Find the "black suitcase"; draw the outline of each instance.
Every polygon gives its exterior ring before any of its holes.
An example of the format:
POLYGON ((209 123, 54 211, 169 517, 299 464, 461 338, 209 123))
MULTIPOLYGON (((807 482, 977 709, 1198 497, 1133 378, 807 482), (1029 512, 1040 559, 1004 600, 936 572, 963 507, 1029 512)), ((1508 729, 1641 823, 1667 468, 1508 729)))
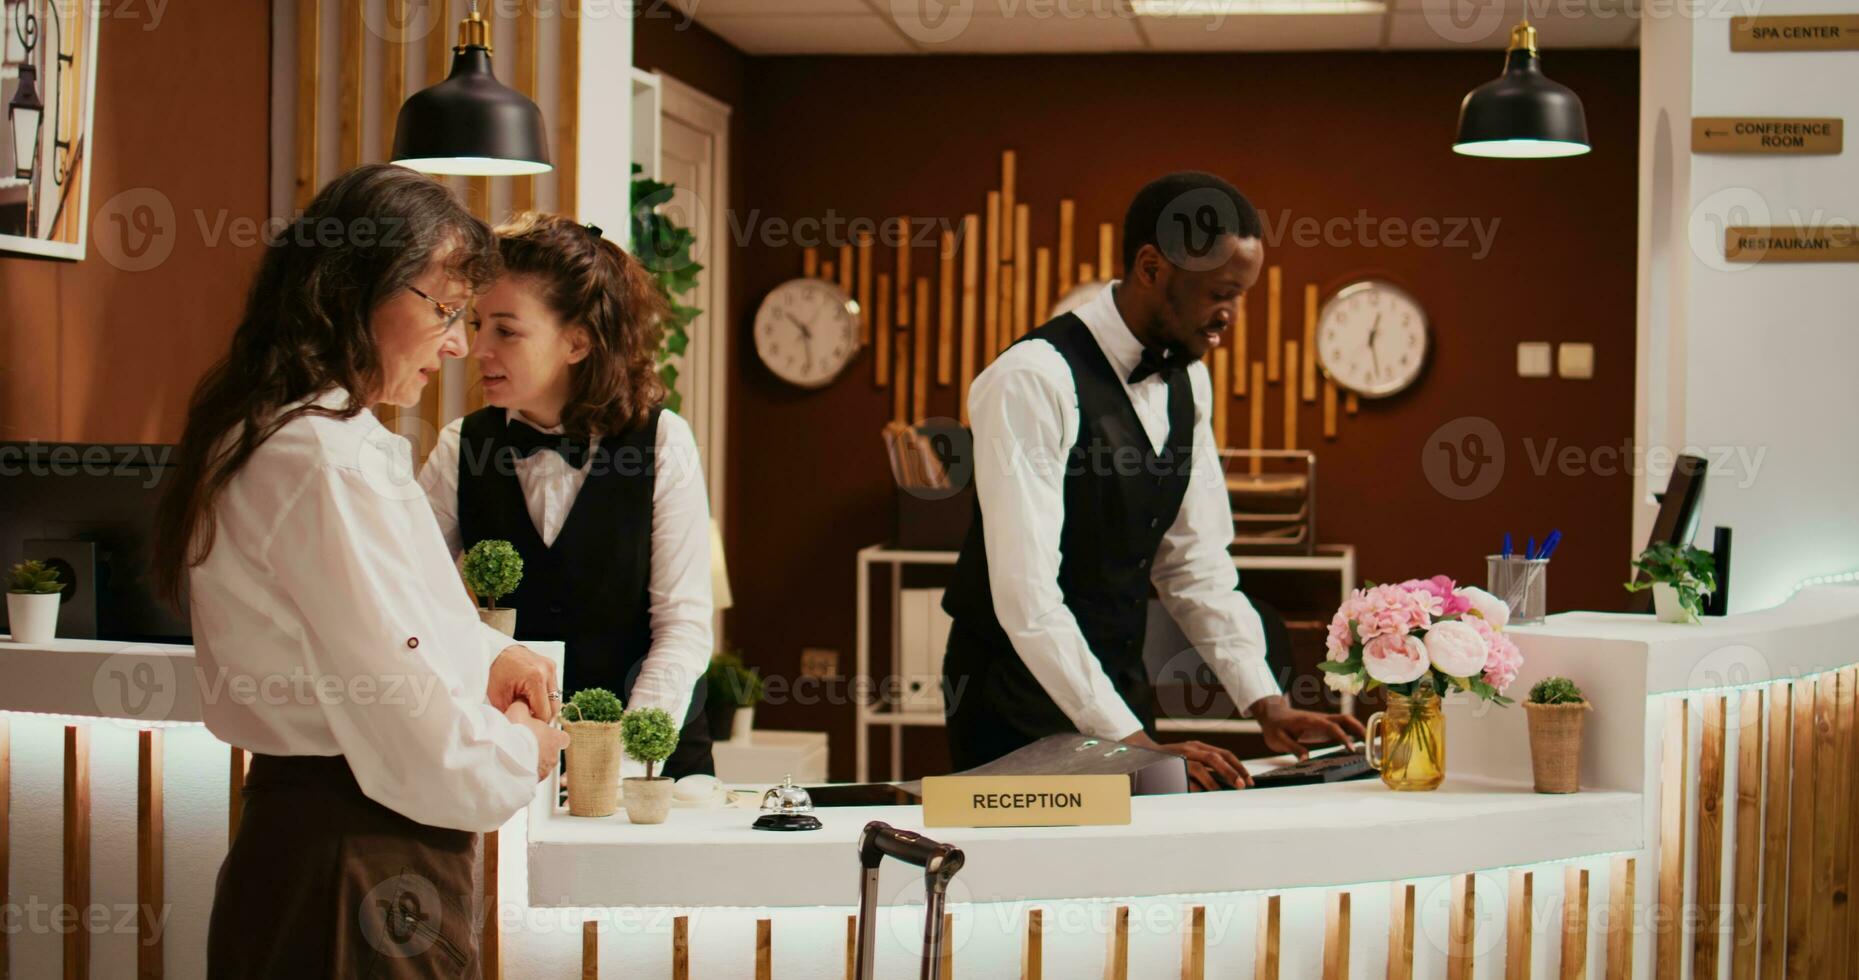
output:
POLYGON ((923 868, 925 877, 926 914, 920 980, 936 980, 944 939, 943 924, 947 885, 964 864, 963 851, 951 845, 938 843, 913 832, 897 830, 879 820, 866 824, 859 843, 859 856, 861 867, 856 949, 855 980, 873 980, 875 952, 873 942, 880 864, 886 855, 923 868))

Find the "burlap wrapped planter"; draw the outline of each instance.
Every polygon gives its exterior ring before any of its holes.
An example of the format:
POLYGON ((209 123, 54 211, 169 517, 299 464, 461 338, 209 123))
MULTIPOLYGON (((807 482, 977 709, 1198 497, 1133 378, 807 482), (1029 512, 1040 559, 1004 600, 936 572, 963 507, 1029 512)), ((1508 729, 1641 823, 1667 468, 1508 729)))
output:
POLYGON ((1539 704, 1525 702, 1528 721, 1535 792, 1555 795, 1579 791, 1580 758, 1584 723, 1591 706, 1586 702, 1559 704, 1539 704))
POLYGON ((570 737, 567 756, 569 811, 572 816, 603 817, 617 812, 619 801, 619 770, 622 758, 621 722, 571 722, 564 719, 561 727, 570 737))

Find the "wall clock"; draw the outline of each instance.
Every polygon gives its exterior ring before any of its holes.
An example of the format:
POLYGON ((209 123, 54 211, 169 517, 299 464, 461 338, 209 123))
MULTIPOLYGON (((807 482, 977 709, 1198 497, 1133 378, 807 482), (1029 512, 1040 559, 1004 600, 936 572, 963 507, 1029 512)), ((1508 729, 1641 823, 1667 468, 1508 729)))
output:
POLYGON ((1383 280, 1365 279, 1350 284, 1333 295, 1321 308, 1316 334, 1317 354, 1323 372, 1340 386, 1368 399, 1392 396, 1412 386, 1421 375, 1431 346, 1426 316, 1417 300, 1404 290, 1383 280))
POLYGON ((756 315, 754 326, 756 349, 763 362, 778 378, 800 387, 821 388, 832 382, 858 352, 858 306, 835 284, 821 279, 795 278, 779 285, 765 297, 756 315))

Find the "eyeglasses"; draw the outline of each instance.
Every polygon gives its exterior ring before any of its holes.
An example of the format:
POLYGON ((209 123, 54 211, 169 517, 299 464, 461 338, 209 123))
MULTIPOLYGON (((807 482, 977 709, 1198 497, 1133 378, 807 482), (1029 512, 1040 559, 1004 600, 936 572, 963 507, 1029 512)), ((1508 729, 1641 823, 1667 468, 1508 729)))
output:
POLYGON ((449 330, 467 311, 463 307, 456 308, 435 299, 415 286, 407 285, 409 290, 433 306, 443 319, 442 328, 449 330))

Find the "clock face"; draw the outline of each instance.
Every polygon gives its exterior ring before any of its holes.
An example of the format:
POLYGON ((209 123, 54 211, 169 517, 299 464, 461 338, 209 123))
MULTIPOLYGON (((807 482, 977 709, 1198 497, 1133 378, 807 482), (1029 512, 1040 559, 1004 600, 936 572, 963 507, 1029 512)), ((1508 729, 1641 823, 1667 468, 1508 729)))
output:
POLYGON ((833 283, 817 279, 796 278, 780 285, 766 296, 755 318, 754 331, 757 353, 772 372, 789 383, 808 388, 821 388, 835 379, 859 349, 857 305, 833 283))
POLYGON ((1386 397, 1407 389, 1419 378, 1429 352, 1429 334, 1424 312, 1412 296, 1392 284, 1377 280, 1364 280, 1349 285, 1333 296, 1322 308, 1316 334, 1317 354, 1324 373, 1342 387, 1368 398, 1386 397))

